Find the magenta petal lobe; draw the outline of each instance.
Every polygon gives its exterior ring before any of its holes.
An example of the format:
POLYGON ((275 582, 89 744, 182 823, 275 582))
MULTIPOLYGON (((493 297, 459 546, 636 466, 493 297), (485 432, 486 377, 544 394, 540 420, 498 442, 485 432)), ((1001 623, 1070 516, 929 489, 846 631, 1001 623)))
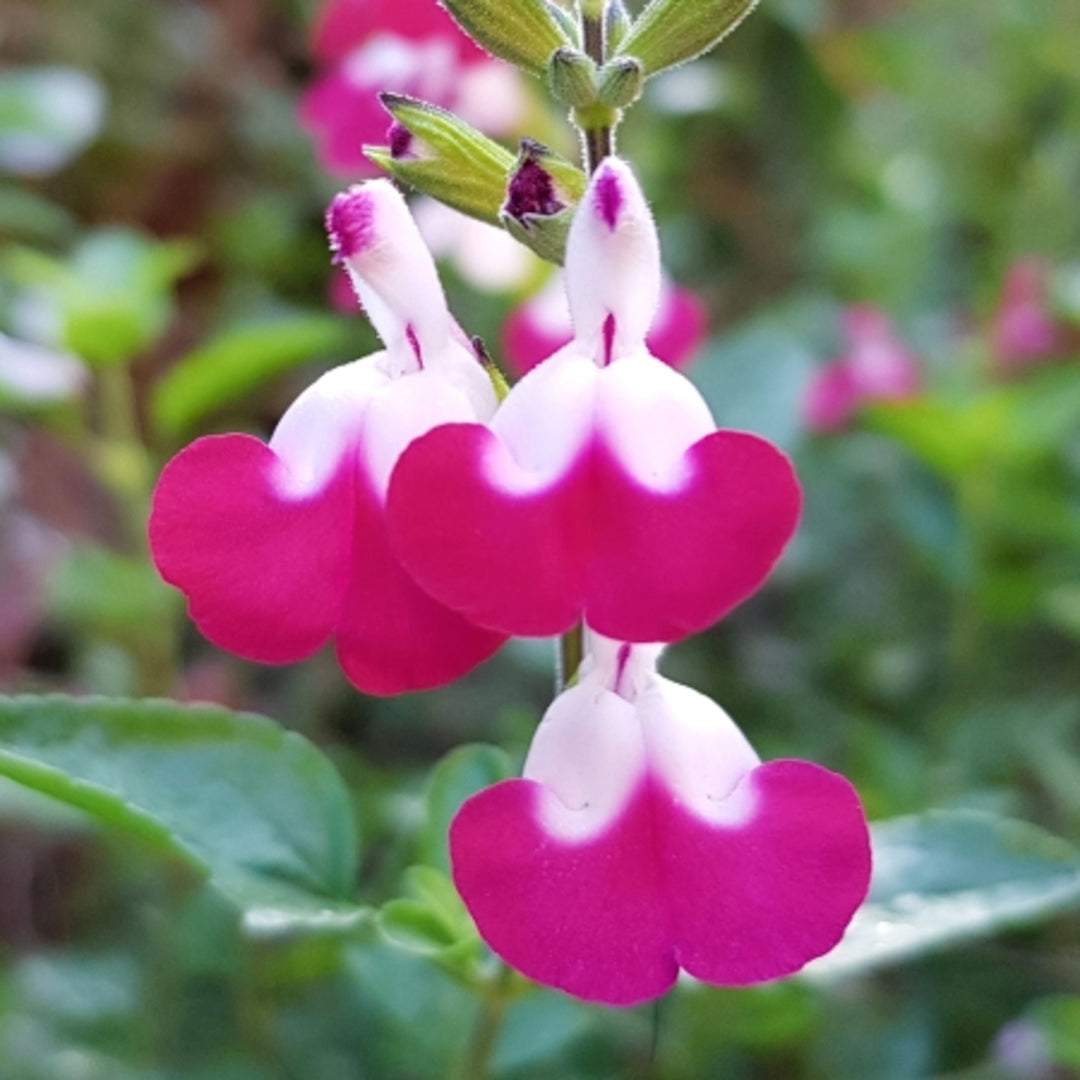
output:
POLYGON ((427 591, 471 620, 506 633, 540 637, 563 632, 581 617, 606 637, 635 642, 673 641, 706 628, 761 586, 797 526, 801 493, 788 459, 765 440, 744 433, 716 432, 695 443, 686 456, 683 483, 673 490, 654 491, 628 474, 602 440, 585 447, 560 476, 538 487, 493 434, 480 426, 454 425, 434 430, 412 444, 401 457, 391 479, 388 501, 392 535, 398 556, 427 591), (510 482, 516 472, 522 479, 517 489, 510 482))
POLYGON ((246 658, 268 663, 294 662, 313 653, 329 639, 342 605, 341 583, 348 579, 352 532, 352 465, 343 461, 318 491, 300 500, 281 496, 276 480, 283 463, 271 449, 253 437, 237 434, 200 438, 167 463, 155 491, 149 526, 150 549, 161 576, 186 594, 192 619, 213 643, 246 658))
POLYGON ((604 833, 581 845, 551 837, 541 826, 545 801, 557 798, 539 783, 511 779, 474 796, 465 803, 451 826, 450 845, 455 883, 488 945, 506 961, 532 979, 587 1000, 626 1006, 660 996, 673 985, 678 971, 652 853, 654 842, 647 799, 639 793, 604 833))
POLYGON ((728 829, 711 826, 679 806, 669 793, 658 814, 661 820, 659 849, 677 943, 676 954, 680 967, 704 981, 720 985, 745 985, 789 975, 835 947, 868 889, 871 859, 868 831, 857 794, 845 778, 809 762, 787 760, 763 764, 743 781, 754 789, 756 813, 744 826, 728 829))

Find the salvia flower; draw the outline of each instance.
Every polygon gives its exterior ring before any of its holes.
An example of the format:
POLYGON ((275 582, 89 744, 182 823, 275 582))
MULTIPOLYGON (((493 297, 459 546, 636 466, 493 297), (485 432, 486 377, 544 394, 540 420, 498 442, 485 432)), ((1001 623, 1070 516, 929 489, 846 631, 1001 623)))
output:
POLYGON ((437 598, 480 625, 522 636, 545 636, 564 632, 582 616, 600 633, 627 641, 672 641, 705 628, 753 592, 767 576, 797 524, 801 495, 790 463, 773 445, 751 434, 717 430, 708 408, 689 380, 650 354, 645 344, 661 285, 656 231, 636 179, 624 163, 610 157, 596 171, 575 216, 568 239, 565 278, 575 340, 527 374, 502 403, 490 425, 448 424, 416 440, 402 455, 391 481, 388 503, 394 547, 414 577, 437 598))
POLYGON ((844 310, 843 325, 848 347, 844 354, 821 369, 809 386, 803 401, 804 420, 809 430, 821 433, 836 431, 846 427, 861 407, 871 402, 904 400, 917 396, 923 386, 919 362, 900 340, 886 315, 872 305, 856 305, 844 310))
POLYGON ((305 391, 284 414, 267 445, 248 434, 201 437, 168 462, 155 491, 149 529, 153 557, 162 576, 188 596, 190 614, 205 636, 221 647, 252 660, 276 664, 304 659, 333 637, 344 672, 363 691, 386 694, 437 686, 458 677, 492 653, 505 637, 471 625, 423 593, 390 551, 384 504, 389 475, 401 451, 413 437, 444 421, 485 421, 495 409, 495 396, 489 380, 448 311, 433 263, 401 198, 389 181, 373 181, 336 196, 326 217, 333 250, 348 271, 364 307, 386 347, 382 352, 330 370, 305 391))
MULTIPOLYGON (((574 334, 564 290, 559 276, 554 274, 540 290, 515 309, 503 328, 502 345, 507 364, 518 375, 523 375, 572 340, 574 334)), ((684 370, 692 362, 705 340, 706 326, 705 306, 694 293, 663 278, 656 314, 644 340, 649 352, 675 369, 684 370)))
POLYGON ((1049 306, 1049 265, 1035 256, 1016 261, 1006 272, 1000 303, 991 320, 991 343, 994 361, 1001 372, 1021 371, 1064 355, 1071 346, 1069 328, 1055 317, 1049 306))
POLYGON ((341 176, 370 175, 378 170, 363 156, 363 145, 383 142, 389 123, 377 96, 382 91, 396 91, 449 107, 476 126, 498 134, 513 129, 523 109, 523 92, 516 69, 490 58, 461 31, 443 9, 432 0, 328 0, 314 28, 313 53, 322 70, 300 102, 299 121, 314 136, 323 166, 341 176))
POLYGON ((532 979, 587 1000, 625 1006, 660 996, 673 985, 680 969, 709 984, 741 986, 791 974, 836 945, 868 889, 870 869, 869 835, 857 794, 846 779, 815 764, 791 759, 762 763, 733 721, 710 699, 657 674, 658 646, 611 643, 594 635, 579 682, 559 696, 545 715, 529 751, 522 779, 505 781, 466 800, 450 828, 453 878, 485 941, 503 959, 532 979))

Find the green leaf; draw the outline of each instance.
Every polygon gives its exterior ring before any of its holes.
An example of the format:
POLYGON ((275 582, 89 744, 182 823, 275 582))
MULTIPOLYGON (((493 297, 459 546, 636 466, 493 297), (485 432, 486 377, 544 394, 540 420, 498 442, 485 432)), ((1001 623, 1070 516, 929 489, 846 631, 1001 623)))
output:
POLYGON ((169 701, 25 696, 0 699, 0 774, 90 815, 105 826, 130 834, 182 860, 241 911, 246 931, 255 935, 349 930, 365 918, 366 911, 350 901, 358 865, 352 807, 342 781, 327 759, 306 740, 266 719, 211 707, 185 707, 169 701))
POLYGON ((490 53, 534 75, 542 75, 553 52, 563 46, 572 47, 577 44, 569 35, 555 7, 542 0, 442 0, 443 5, 465 32, 490 53))
POLYGON ((0 72, 0 167, 17 175, 30 176, 45 176, 61 168, 98 134, 105 116, 105 96, 100 83, 86 74, 73 68, 54 66, 0 72))
POLYGON ((805 968, 805 976, 823 981, 905 962, 930 952, 992 935, 1009 927, 1036 921, 1080 907, 1080 853, 1064 841, 1030 825, 991 814, 933 811, 877 824, 872 828, 874 867, 870 896, 836 950, 805 968))
POLYGON ((507 754, 500 748, 484 744, 471 744, 456 748, 441 759, 431 772, 426 795, 426 821, 420 840, 420 857, 425 864, 449 872, 449 861, 447 839, 450 823, 462 803, 470 796, 514 774, 513 767, 507 754))
POLYGON ((342 320, 329 315, 302 313, 265 318, 225 330, 201 347, 181 358, 155 387, 151 403, 151 416, 156 429, 167 436, 182 436, 214 410, 241 398, 269 379, 300 364, 325 357, 342 346, 346 338, 346 326, 342 320))
POLYGON ((1080 1069, 1080 996, 1057 995, 1037 1001, 1026 1014, 1043 1036, 1053 1063, 1071 1069, 1080 1069))
POLYGON ((145 561, 99 548, 81 548, 72 552, 49 580, 46 601, 48 611, 63 622, 82 631, 125 642, 144 634, 147 627, 175 617, 180 594, 164 584, 153 568, 145 561))
POLYGON ((620 57, 634 57, 642 63, 647 77, 701 55, 712 48, 737 27, 756 5, 757 0, 652 0, 620 43, 616 55, 620 57))
POLYGON ((75 219, 68 209, 34 192, 10 185, 0 185, 0 231, 6 236, 14 236, 38 242, 60 242, 72 234, 76 227, 75 219))

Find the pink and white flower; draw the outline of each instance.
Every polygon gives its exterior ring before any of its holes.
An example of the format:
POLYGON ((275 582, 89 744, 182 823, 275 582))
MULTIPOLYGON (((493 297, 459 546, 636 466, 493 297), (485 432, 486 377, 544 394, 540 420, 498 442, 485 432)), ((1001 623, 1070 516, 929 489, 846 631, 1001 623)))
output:
POLYGON ((430 598, 416 585, 391 552, 384 511, 389 476, 400 453, 414 437, 443 422, 482 422, 492 415, 496 402, 490 381, 449 312, 432 261, 399 194, 388 181, 373 181, 336 196, 326 216, 332 248, 348 270, 363 306, 385 345, 384 351, 331 370, 306 390, 283 415, 268 444, 245 433, 200 438, 167 463, 155 491, 149 529, 153 556, 161 575, 187 595, 191 616, 205 636, 224 649, 256 661, 281 664, 306 658, 333 637, 345 675, 362 690, 383 695, 438 686, 463 674, 496 650, 505 636, 475 626, 430 598))
POLYGON ((489 57, 464 34, 435 0, 328 0, 314 29, 313 54, 323 70, 302 98, 298 115, 303 126, 316 138, 321 161, 328 170, 342 176, 370 175, 377 171, 361 152, 364 145, 384 142, 389 120, 377 97, 380 91, 395 91, 448 107, 481 129, 500 135, 513 129, 524 109, 524 92, 516 69, 489 57))
POLYGON ((1038 257, 1029 257, 1016 261, 1006 273, 1000 303, 992 318, 991 339, 994 361, 1001 372, 1018 372, 1062 356, 1068 352, 1072 343, 1069 328, 1054 317, 1049 305, 1049 265, 1038 257))
POLYGON ((450 843, 454 881, 487 944, 508 963, 535 980, 588 1000, 623 1006, 658 997, 672 986, 680 969, 710 984, 739 986, 789 975, 836 945, 868 889, 871 859, 868 832, 858 796, 845 778, 807 761, 762 762, 730 718, 708 698, 657 674, 658 646, 611 643, 594 635, 579 682, 556 699, 537 730, 521 779, 505 781, 466 800, 451 826, 450 843))
MULTIPOLYGON (((553 275, 543 288, 514 310, 503 329, 502 347, 508 367, 520 377, 571 341, 574 335, 564 288, 558 275, 553 275)), ((705 306, 695 293, 671 283, 665 276, 662 280, 656 314, 646 336, 646 345, 650 353, 678 370, 685 370, 696 356, 705 340, 707 320, 705 306)))
POLYGON ((922 377, 918 361, 899 339, 892 324, 884 313, 870 305, 856 305, 844 310, 843 325, 849 348, 841 357, 822 368, 808 387, 803 403, 804 420, 809 430, 822 433, 841 430, 863 405, 877 401, 893 401, 909 399, 918 395, 922 388, 922 377))
POLYGON ((718 430, 705 403, 687 379, 648 352, 645 342, 660 291, 660 264, 656 232, 642 193, 627 165, 610 157, 598 168, 576 213, 568 239, 565 278, 576 338, 521 379, 498 409, 490 425, 450 423, 417 439, 402 456, 391 479, 388 503, 393 546, 404 564, 425 589, 471 621, 507 633, 538 637, 562 633, 583 617, 599 632, 624 641, 672 641, 707 627, 751 594, 767 576, 797 525, 800 490, 789 461, 771 444, 752 434, 718 430))

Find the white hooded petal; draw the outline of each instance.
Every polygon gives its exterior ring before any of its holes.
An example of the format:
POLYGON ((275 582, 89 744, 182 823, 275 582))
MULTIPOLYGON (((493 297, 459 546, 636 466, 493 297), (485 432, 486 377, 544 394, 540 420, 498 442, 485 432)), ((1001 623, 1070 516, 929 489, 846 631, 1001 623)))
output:
POLYGON ((365 311, 386 346, 393 375, 437 364, 451 339, 451 319, 431 254, 427 249, 401 195, 388 180, 377 180, 354 186, 336 196, 328 209, 326 221, 332 249, 347 269, 365 311))
POLYGON ((367 410, 376 393, 391 381, 384 368, 385 353, 380 353, 334 368, 320 377, 297 398, 284 414, 276 427, 269 444, 283 464, 277 486, 283 495, 299 498, 321 489, 347 453, 355 452, 367 410))
POLYGON ((600 673, 594 672, 560 695, 549 708, 534 737, 523 771, 524 778, 540 783, 558 798, 542 803, 545 830, 565 840, 580 842, 600 833, 617 819, 645 775, 644 742, 633 704, 604 686, 600 673))
POLYGON ((595 171, 574 216, 567 242, 565 273, 567 294, 576 340, 601 365, 641 349, 658 305, 661 277, 659 245, 654 223, 642 191, 628 165, 617 158, 606 158, 595 171))
POLYGON ((735 825, 749 820, 754 810, 754 793, 749 785, 740 785, 742 779, 762 762, 738 727, 716 703, 693 689, 656 675, 636 700, 636 714, 641 725, 651 772, 669 791, 678 803, 706 820, 719 825, 735 825))

